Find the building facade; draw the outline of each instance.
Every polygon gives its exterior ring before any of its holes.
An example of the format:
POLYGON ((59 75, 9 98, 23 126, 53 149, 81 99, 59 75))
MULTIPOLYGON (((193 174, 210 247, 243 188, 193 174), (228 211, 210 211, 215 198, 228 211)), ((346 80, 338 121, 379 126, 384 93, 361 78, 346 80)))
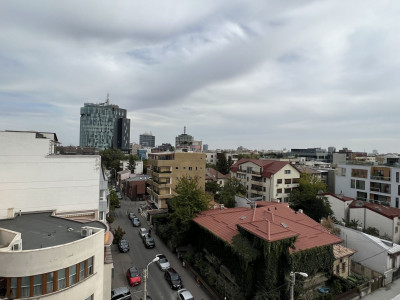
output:
POLYGON ((200 141, 194 140, 194 137, 186 133, 186 125, 184 128, 184 133, 177 136, 175 140, 175 146, 176 150, 180 150, 192 152, 202 152, 202 141, 200 141))
POLYGON ((89 103, 85 103, 80 112, 80 147, 94 147, 102 150, 110 148, 117 148, 129 154, 130 148, 130 119, 127 118, 127 110, 118 107, 120 106, 109 104, 108 98, 105 103, 97 104, 89 103))
POLYGON ((71 211, 92 211, 94 218, 105 221, 106 214, 108 210, 108 192, 107 183, 102 172, 101 163, 101 157, 97 155, 59 155, 54 153, 55 145, 59 143, 56 134, 34 132, 0 131, 0 166, 0 197, 1 201, 0 210, 0 220, 12 217, 17 213, 33 212, 39 210, 54 210, 58 212, 71 211))
POLYGON ((150 133, 144 133, 139 136, 139 144, 144 147, 155 147, 155 136, 150 133))
POLYGON ((166 200, 173 197, 175 195, 174 190, 176 185, 180 178, 187 176, 189 178, 198 178, 199 187, 203 190, 205 189, 205 178, 206 156, 204 153, 181 152, 166 152, 164 153, 153 153, 149 154, 147 174, 153 177, 148 181, 149 185, 147 189, 152 201, 158 209, 167 208, 166 200))
POLYGON ((85 223, 67 218, 62 218, 50 212, 43 213, 18 214, 8 220, 0 220, 0 299, 21 299, 28 298, 56 300, 60 299, 110 299, 112 268, 112 261, 106 258, 105 253, 111 253, 110 247, 112 240, 108 227, 104 223, 97 221, 85 223))
POLYGON ((357 163, 350 162, 346 164, 340 164, 336 170, 335 179, 335 193, 344 195, 359 200, 386 205, 399 208, 400 188, 400 167, 387 165, 382 165, 367 163, 357 163))
POLYGON ((260 200, 268 201, 289 202, 289 195, 294 187, 298 187, 299 183, 300 174, 299 170, 289 163, 284 161, 247 159, 241 159, 231 167, 231 176, 239 179, 246 188, 247 192, 245 197, 250 198, 257 198, 260 200))

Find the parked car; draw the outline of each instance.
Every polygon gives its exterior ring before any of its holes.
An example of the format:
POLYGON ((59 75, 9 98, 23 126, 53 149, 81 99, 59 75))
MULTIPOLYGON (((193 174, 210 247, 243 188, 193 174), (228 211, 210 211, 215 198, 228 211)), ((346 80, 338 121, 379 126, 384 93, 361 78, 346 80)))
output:
POLYGON ((132 220, 137 217, 136 216, 133 212, 130 212, 128 216, 130 220, 132 220))
POLYGON ((186 289, 180 289, 179 291, 178 289, 177 296, 177 300, 194 300, 194 298, 190 291, 189 291, 186 289))
POLYGON ((139 227, 141 224, 140 220, 137 218, 133 218, 132 221, 132 225, 136 227, 139 227))
POLYGON ((127 270, 126 275, 128 282, 130 286, 135 286, 141 284, 141 276, 140 276, 138 271, 136 267, 132 267, 127 270))
POLYGON ((142 237, 143 241, 144 244, 146 248, 153 248, 155 247, 155 243, 153 238, 147 234, 142 237))
POLYGON ((130 292, 129 288, 125 287, 120 287, 111 291, 111 300, 132 300, 131 292, 130 292))
POLYGON ((144 236, 148 234, 146 233, 148 233, 146 228, 140 228, 139 230, 139 234, 141 237, 142 239, 143 237, 144 236))
POLYGON ((164 274, 164 277, 172 289, 178 289, 176 290, 183 288, 182 281, 178 273, 171 267, 167 269, 164 274))
POLYGON ((118 244, 119 251, 125 253, 129 251, 130 250, 129 243, 128 241, 123 239, 124 240, 121 240, 118 244))
POLYGON ((161 254, 157 254, 156 257, 159 257, 159 260, 157 262, 158 265, 161 270, 164 271, 169 268, 170 268, 170 264, 168 260, 165 255, 161 254))

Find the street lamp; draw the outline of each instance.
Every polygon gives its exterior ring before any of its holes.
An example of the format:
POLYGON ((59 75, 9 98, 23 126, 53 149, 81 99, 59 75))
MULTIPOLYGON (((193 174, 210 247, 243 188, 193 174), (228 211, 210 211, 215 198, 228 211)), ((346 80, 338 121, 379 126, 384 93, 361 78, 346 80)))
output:
POLYGON ((294 300, 294 291, 295 279, 295 275, 298 274, 306 278, 308 277, 308 274, 303 272, 292 272, 294 271, 290 272, 290 300, 294 300))
POLYGON ((148 269, 149 265, 152 263, 159 261, 159 257, 155 257, 152 261, 147 264, 146 269, 144 269, 144 298, 142 299, 146 300, 147 298, 147 285, 148 269))

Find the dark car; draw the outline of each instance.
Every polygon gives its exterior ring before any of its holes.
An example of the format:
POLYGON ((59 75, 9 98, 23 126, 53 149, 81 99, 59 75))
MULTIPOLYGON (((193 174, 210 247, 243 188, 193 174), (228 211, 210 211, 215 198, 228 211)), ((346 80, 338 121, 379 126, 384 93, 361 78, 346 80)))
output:
POLYGON ((126 275, 128 282, 130 286, 135 286, 141 284, 141 276, 140 276, 138 271, 137 268, 133 267, 132 267, 127 270, 126 275))
POLYGON ((132 221, 132 225, 135 227, 139 227, 141 224, 139 219, 137 218, 133 218, 132 221))
POLYGON ((143 242, 146 248, 153 248, 155 247, 155 243, 153 238, 147 234, 142 237, 143 238, 143 242))
POLYGON ((124 287, 120 287, 111 291, 111 300, 132 300, 131 293, 129 289, 130 288, 124 287))
POLYGON ((169 284, 172 289, 179 289, 183 288, 182 281, 178 273, 172 268, 169 268, 165 271, 164 276, 164 277, 169 284))
POLYGON ((128 241, 123 239, 123 240, 120 241, 118 245, 119 251, 125 253, 129 251, 130 249, 128 241))

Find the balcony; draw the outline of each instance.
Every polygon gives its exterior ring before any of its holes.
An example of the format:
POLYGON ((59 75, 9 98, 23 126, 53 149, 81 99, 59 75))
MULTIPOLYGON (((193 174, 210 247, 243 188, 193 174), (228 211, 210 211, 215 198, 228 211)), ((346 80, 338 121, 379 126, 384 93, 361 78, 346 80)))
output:
POLYGON ((392 179, 389 177, 385 177, 381 175, 371 175, 370 178, 371 180, 382 181, 389 181, 392 179))
POLYGON ((262 192, 262 187, 256 185, 252 185, 251 188, 251 190, 253 190, 257 191, 262 192))
POLYGON ((250 182, 254 185, 261 186, 263 186, 263 182, 262 181, 253 180, 250 182))

